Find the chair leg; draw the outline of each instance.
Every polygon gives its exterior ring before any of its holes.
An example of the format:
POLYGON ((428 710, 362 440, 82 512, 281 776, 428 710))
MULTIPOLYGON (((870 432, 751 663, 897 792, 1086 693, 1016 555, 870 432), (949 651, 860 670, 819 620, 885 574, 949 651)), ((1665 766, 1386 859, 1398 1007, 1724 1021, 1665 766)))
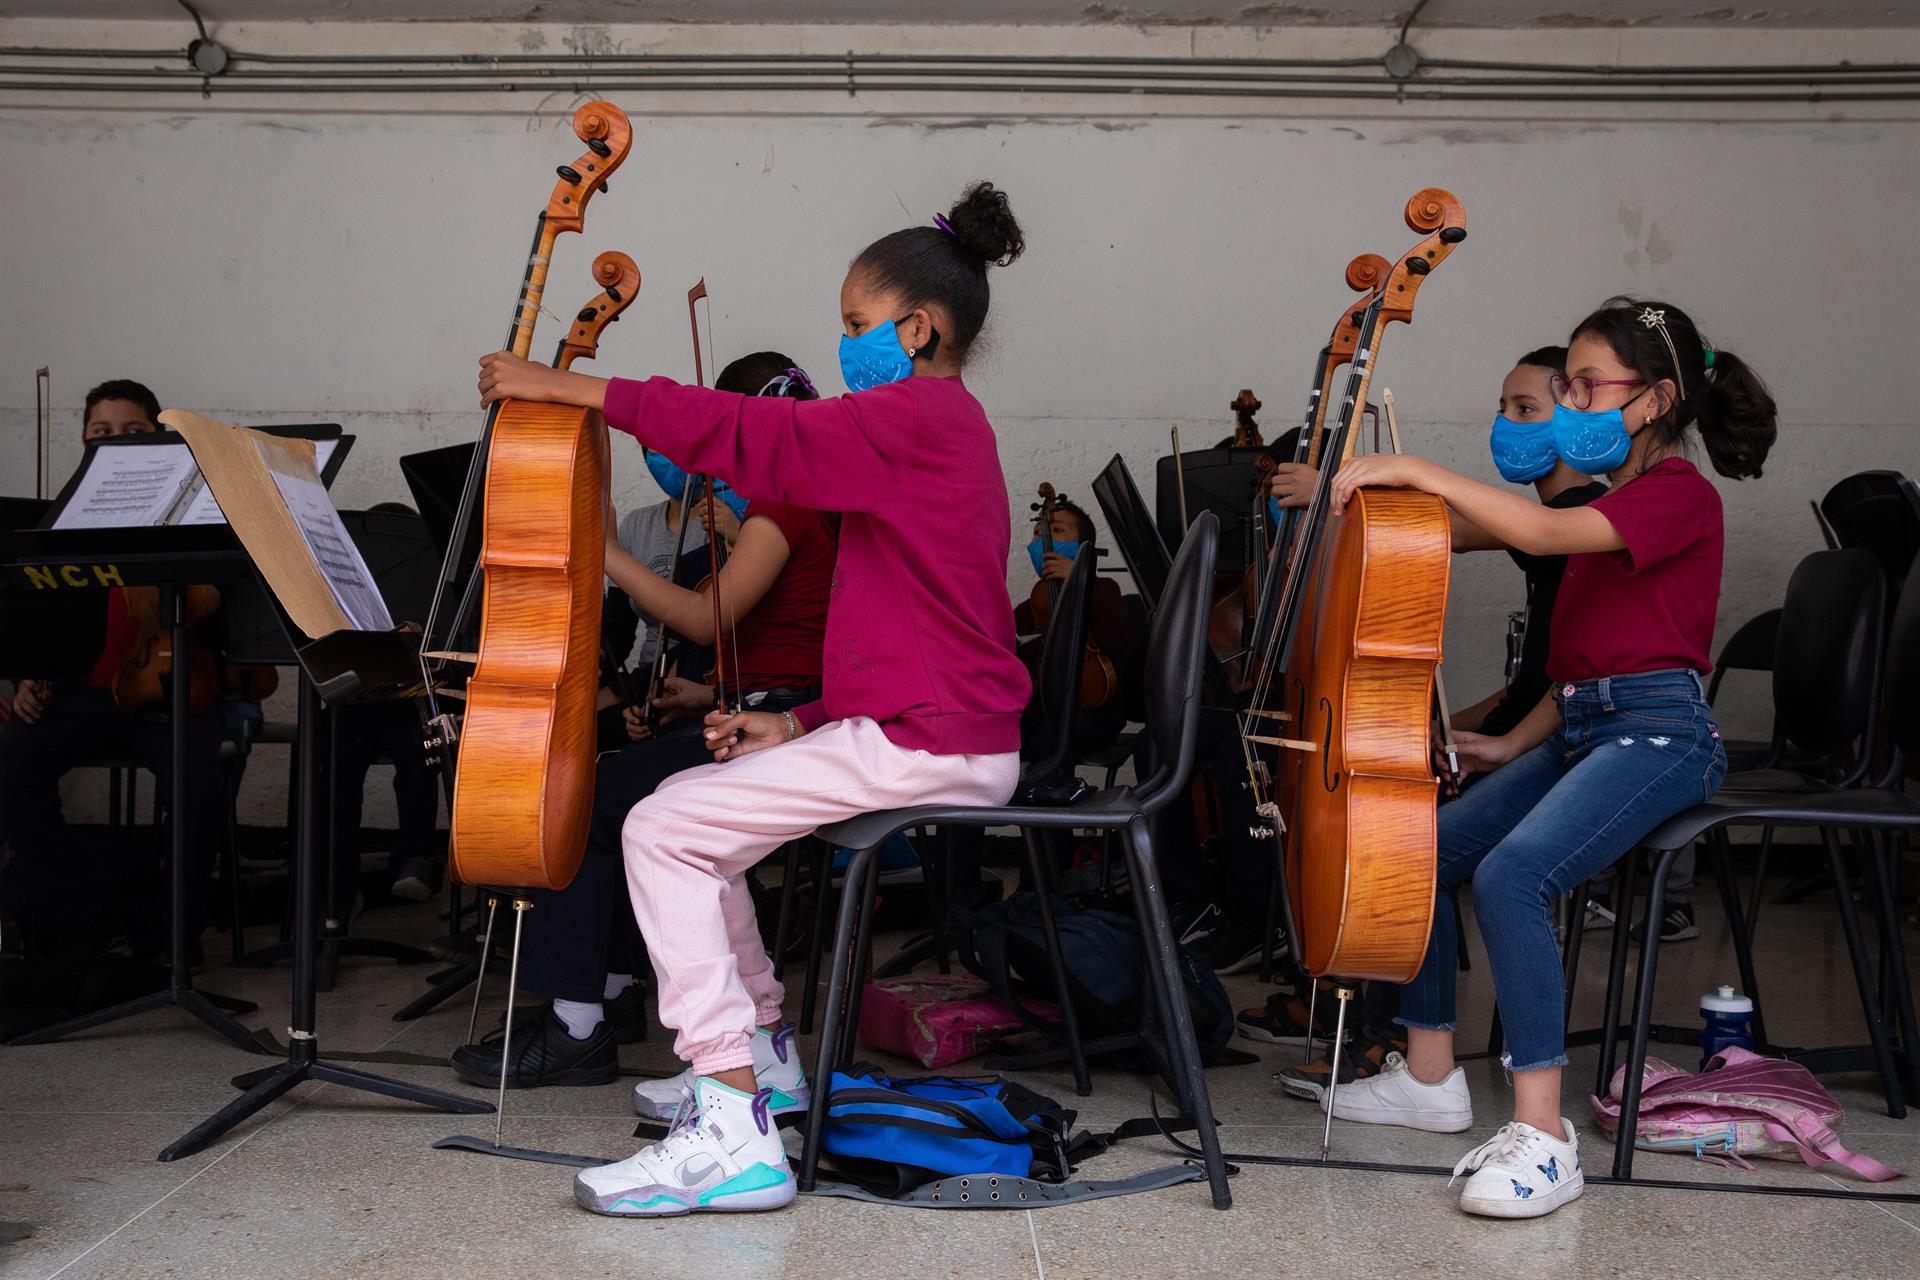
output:
POLYGON ((1154 862, 1151 838, 1145 818, 1137 815, 1130 821, 1126 834, 1133 888, 1150 927, 1144 943, 1152 949, 1149 967, 1158 966, 1173 997, 1162 1004, 1161 1021, 1169 1052, 1184 1066, 1194 1120, 1215 1208, 1224 1210, 1231 1206, 1225 1161, 1221 1151, 1189 1007, 1180 973, 1178 952, 1154 862))
POLYGON ((1764 879, 1774 834, 1772 827, 1762 829, 1750 902, 1746 914, 1746 925, 1748 936, 1752 937, 1756 930, 1758 918, 1763 901, 1764 879))
MULTIPOLYGON (((1644 1067, 1651 1035, 1661 919, 1665 910, 1665 879, 1679 851, 1670 849, 1661 851, 1649 873, 1647 923, 1643 931, 1630 1043, 1621 1100, 1620 1126, 1616 1137, 1613 1176, 1630 1180, 1644 1067)), ((1631 927, 1627 913, 1616 915, 1616 938, 1629 935, 1631 927)), ((1638 861, 1637 849, 1626 861, 1638 861)), ((1632 901, 1622 892, 1621 904, 1632 901)), ((1617 1034, 1617 1026, 1609 1026, 1609 1034, 1617 1034)))
POLYGON ((1762 1001, 1758 990, 1756 969, 1753 958, 1751 932, 1740 907, 1737 884, 1733 873, 1731 844, 1724 830, 1716 830, 1709 835, 1708 842, 1713 858, 1722 906, 1732 933, 1737 963, 1745 994, 1753 1001, 1752 1032, 1755 1041, 1764 1051, 1771 1043, 1766 1033, 1762 1001))
POLYGON ((1603 1018, 1595 1096, 1606 1097, 1613 1073, 1618 1045, 1618 1029, 1622 1007, 1638 858, 1637 850, 1617 862, 1612 895, 1615 914, 1606 993, 1602 1011, 1603 1018))
POLYGON ((813 929, 807 961, 800 1024, 802 1034, 812 1034, 819 982, 821 949, 826 927, 831 891, 831 876, 833 849, 823 841, 818 841, 815 851, 812 882, 815 894, 813 929))
POLYGON ((1586 910, 1591 897, 1589 882, 1583 882, 1575 888, 1571 897, 1567 939, 1565 945, 1563 965, 1563 1027, 1570 1028, 1580 958, 1585 930, 1584 925, 1586 910))
POLYGON ((1029 873, 1034 880, 1043 935, 1047 947, 1050 975, 1060 1010, 1063 1030, 1077 1094, 1083 1097, 1091 1094, 1091 1084, 1075 1009, 1067 979, 1062 951, 1051 901, 1052 888, 1035 834, 1031 828, 1023 828, 1029 873))
MULTIPOLYGON (((842 1029, 841 1058, 850 1062, 855 1057, 866 975, 870 969, 873 921, 875 914, 880 862, 879 852, 879 848, 869 851, 871 855, 859 880, 857 895, 861 913, 848 975, 842 1029)), ((844 895, 855 895, 854 868, 850 865, 844 895)))
POLYGON ((790 931, 794 902, 798 887, 798 871, 803 838, 788 842, 785 848, 783 876, 778 907, 772 959, 773 975, 776 980, 783 979, 786 955, 790 942, 790 931))
POLYGON ((1888 871, 1887 851, 1892 841, 1877 834, 1863 832, 1869 879, 1879 904, 1877 925, 1887 956, 1887 973, 1891 981, 1883 989, 1883 998, 1890 998, 1899 1024, 1899 1041, 1906 1070, 1905 1087, 1920 1097, 1920 1028, 1916 1028, 1916 1013, 1899 917, 1899 907, 1896 880, 1888 871))
POLYGON ((1906 1108, 1886 1031, 1851 888, 1850 872, 1836 832, 1830 827, 1821 830, 1835 889, 1835 896, 1865 1018, 1871 1047, 1891 1118, 1904 1118, 1906 1108))
MULTIPOLYGON (((866 866, 877 858, 874 850, 854 850, 843 890, 832 949, 826 1001, 816 1055, 812 1097, 807 1118, 798 1181, 799 1191, 808 1192, 814 1189, 832 1076, 838 1061, 836 1053, 845 1009, 846 983, 852 960, 856 927, 865 913, 860 893, 853 891, 865 878, 866 866)), ((824 876, 818 884, 823 898, 828 887, 824 876)))

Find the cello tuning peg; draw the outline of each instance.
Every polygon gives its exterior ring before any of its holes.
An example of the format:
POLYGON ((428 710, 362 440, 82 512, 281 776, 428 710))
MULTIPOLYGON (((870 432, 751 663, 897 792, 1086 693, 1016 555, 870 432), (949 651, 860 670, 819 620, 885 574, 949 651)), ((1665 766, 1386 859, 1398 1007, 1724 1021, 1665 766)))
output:
POLYGON ((578 321, 587 322, 592 320, 596 317, 597 313, 596 309, 592 307, 586 307, 581 310, 577 316, 578 321))
POLYGON ((604 290, 608 298, 615 303, 619 303, 623 301, 622 297, 617 288, 610 286, 604 290))
POLYGON ((1447 244, 1457 244, 1463 241, 1467 236, 1466 228, 1454 227, 1447 227, 1440 232, 1440 239, 1447 244))
POLYGON ((557 175, 571 185, 579 185, 582 181, 581 175, 570 166, 566 165, 561 165, 556 168, 557 175))
POLYGON ((1408 259, 1405 265, 1409 273, 1418 276, 1423 276, 1431 271, 1433 264, 1423 257, 1416 256, 1408 259))
POLYGON ((611 156, 611 149, 608 143, 600 138, 588 139, 587 145, 594 154, 603 158, 611 156))
POLYGON ((609 189, 608 183, 603 180, 598 186, 598 190, 603 193, 607 192, 609 189))

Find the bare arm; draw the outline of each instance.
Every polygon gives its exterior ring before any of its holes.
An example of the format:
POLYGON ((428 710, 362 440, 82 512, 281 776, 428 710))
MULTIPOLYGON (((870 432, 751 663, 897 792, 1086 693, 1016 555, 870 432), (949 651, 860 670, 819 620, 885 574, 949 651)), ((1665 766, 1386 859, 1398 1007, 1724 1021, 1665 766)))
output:
MULTIPOLYGON (((606 573, 640 608, 675 632, 703 646, 715 642, 710 584, 698 592, 677 586, 641 564, 609 537, 606 549, 606 573)), ((718 575, 722 602, 728 614, 727 625, 735 625, 758 604, 779 576, 791 552, 785 538, 772 518, 753 518, 750 512, 732 556, 718 575)))
POLYGON ((1334 510, 1341 511, 1358 488, 1371 485, 1415 488, 1441 497, 1453 511, 1503 546, 1536 555, 1562 555, 1624 551, 1625 542, 1605 515, 1592 507, 1552 508, 1526 497, 1454 473, 1427 460, 1407 455, 1374 454, 1354 459, 1342 467, 1333 480, 1334 510))

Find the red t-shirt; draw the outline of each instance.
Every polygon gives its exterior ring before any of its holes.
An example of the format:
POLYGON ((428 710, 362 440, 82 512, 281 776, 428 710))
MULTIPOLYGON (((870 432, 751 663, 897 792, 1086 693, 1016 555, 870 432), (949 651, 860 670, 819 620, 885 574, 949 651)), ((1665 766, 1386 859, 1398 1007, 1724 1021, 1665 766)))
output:
POLYGON ((123 588, 115 587, 108 590, 105 639, 102 651, 87 681, 89 687, 110 689, 122 661, 131 651, 136 636, 137 628, 128 611, 123 588))
POLYGON ((1555 683, 1680 668, 1707 673, 1721 581, 1724 547, 1722 507, 1718 492, 1690 461, 1669 457, 1589 504, 1606 517, 1627 545, 1624 551, 1570 555, 1554 608, 1548 670, 1555 683))
POLYGON ((737 663, 739 689, 747 691, 820 685, 828 603, 836 557, 836 542, 823 514, 806 508, 754 498, 748 512, 748 521, 765 517, 776 524, 788 544, 789 558, 771 587, 737 628, 737 651, 725 654, 730 669, 737 663))

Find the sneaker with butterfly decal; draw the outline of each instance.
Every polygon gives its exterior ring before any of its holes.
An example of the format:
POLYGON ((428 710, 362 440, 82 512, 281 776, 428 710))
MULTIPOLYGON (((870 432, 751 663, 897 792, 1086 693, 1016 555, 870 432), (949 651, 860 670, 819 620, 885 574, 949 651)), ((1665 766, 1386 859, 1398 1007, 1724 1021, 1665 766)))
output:
POLYGON ((575 1202, 592 1213, 614 1216, 679 1216, 696 1212, 760 1211, 781 1208, 793 1201, 797 1186, 770 1111, 771 1090, 763 1088, 749 1095, 708 1077, 696 1077, 666 1138, 621 1162, 580 1171, 574 1179, 575 1202))
POLYGON ((1510 1218, 1531 1218, 1545 1215, 1582 1195, 1584 1184, 1576 1132, 1571 1122, 1562 1117, 1562 1134, 1557 1136, 1516 1121, 1501 1128, 1494 1137, 1467 1154, 1453 1168, 1454 1179, 1471 1172, 1460 1198, 1461 1210, 1477 1215, 1510 1218))

